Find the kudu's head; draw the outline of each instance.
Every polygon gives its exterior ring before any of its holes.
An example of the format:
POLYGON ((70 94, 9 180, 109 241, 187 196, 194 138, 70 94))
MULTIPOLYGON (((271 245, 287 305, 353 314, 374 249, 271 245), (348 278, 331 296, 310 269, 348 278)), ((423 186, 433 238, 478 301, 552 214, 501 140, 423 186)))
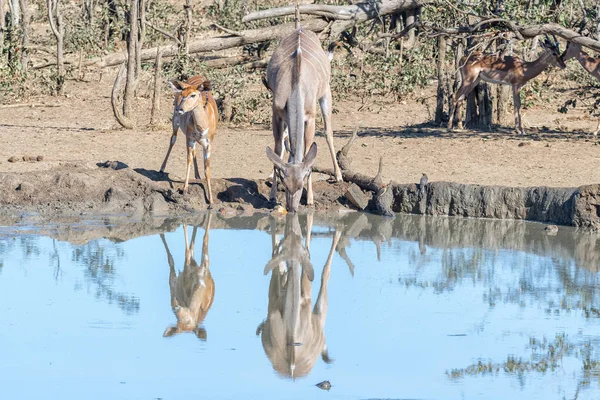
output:
POLYGON ((575 43, 569 42, 568 41, 567 46, 565 52, 561 55, 562 60, 566 62, 570 59, 575 57, 580 53, 582 49, 581 45, 575 43))
MULTIPOLYGON (((310 171, 313 164, 316 158, 317 152, 317 146, 314 142, 310 148, 303 161, 296 163, 286 163, 268 147, 266 149, 267 156, 274 164, 277 167, 280 178, 284 186, 286 195, 286 210, 289 212, 297 212, 302 194, 304 185, 304 179, 310 171)), ((275 175, 274 179, 278 179, 275 175)))
POLYGON ((208 105, 208 92, 211 88, 211 85, 209 81, 204 81, 197 85, 193 85, 183 82, 175 80, 169 80, 169 85, 175 93, 174 106, 174 113, 180 115, 198 108, 202 115, 206 115, 206 109, 208 105))
POLYGON ((550 64, 559 68, 564 69, 566 68, 566 64, 561 55, 557 39, 553 35, 553 42, 546 34, 544 41, 539 42, 541 46, 550 57, 550 64))

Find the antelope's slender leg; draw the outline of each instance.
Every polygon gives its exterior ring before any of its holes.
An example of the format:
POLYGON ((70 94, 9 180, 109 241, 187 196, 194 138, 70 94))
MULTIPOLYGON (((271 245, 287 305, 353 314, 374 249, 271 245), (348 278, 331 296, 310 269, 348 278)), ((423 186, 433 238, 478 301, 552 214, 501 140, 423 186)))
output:
MULTIPOLYGON (((284 140, 283 133, 283 122, 281 118, 277 115, 275 110, 273 110, 272 125, 274 140, 274 152, 278 155, 283 155, 284 150, 283 141, 284 140)), ((270 201, 276 202, 277 189, 278 179, 277 168, 275 165, 273 168, 273 179, 270 196, 270 201)))
POLYGON ((194 150, 193 158, 195 177, 195 179, 200 180, 201 178, 199 171, 198 163, 197 160, 196 151, 194 150))
POLYGON ((600 121, 599 119, 598 124, 596 131, 594 132, 593 133, 594 136, 597 136, 600 131, 600 121))
POLYGON ((467 77, 463 76, 461 87, 457 90, 453 104, 451 108, 449 116, 448 129, 452 129, 454 120, 454 113, 458 114, 457 128, 462 129, 462 119, 460 115, 460 109, 462 102, 474 88, 479 83, 480 79, 479 78, 467 77))
POLYGON ((170 144, 164 160, 161 166, 160 170, 161 174, 165 170, 167 162, 173 147, 175 145, 177 137, 177 132, 179 127, 178 123, 178 119, 174 115, 173 120, 173 130, 172 135, 170 139, 170 144))
POLYGON ((337 161, 334 145, 333 138, 333 130, 331 121, 332 117, 332 97, 330 88, 328 87, 325 94, 319 101, 319 102, 323 116, 324 125, 326 134, 326 139, 330 154, 333 164, 335 177, 337 182, 342 182, 343 180, 340 168, 337 161))
MULTIPOLYGON (((305 127, 305 157, 314 139, 315 127, 315 118, 316 117, 312 116, 307 119, 305 127)), ((314 201, 312 183, 312 167, 307 174, 307 205, 313 205, 314 201)), ((332 148, 330 145, 330 151, 332 148)))
POLYGON ((518 133, 520 134, 524 134, 524 132, 522 126, 521 116, 520 109, 521 105, 520 96, 520 88, 516 86, 513 86, 513 94, 514 112, 515 124, 517 128, 518 133))
POLYGON ((206 179, 206 183, 208 195, 208 203, 213 205, 213 200, 211 184, 210 162, 211 150, 211 146, 210 139, 206 138, 205 139, 201 139, 200 144, 201 142, 203 148, 204 164, 204 170, 206 179))
POLYGON ((193 154, 195 150, 196 141, 193 139, 188 139, 187 144, 187 163, 185 179, 184 187, 183 189, 184 193, 187 192, 188 188, 189 177, 193 156, 193 154))

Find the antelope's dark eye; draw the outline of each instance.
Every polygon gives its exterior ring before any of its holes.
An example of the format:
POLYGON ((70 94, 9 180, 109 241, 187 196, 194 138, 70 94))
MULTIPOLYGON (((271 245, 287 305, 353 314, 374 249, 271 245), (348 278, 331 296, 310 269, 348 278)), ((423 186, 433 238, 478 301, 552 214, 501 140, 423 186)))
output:
POLYGON ((192 94, 191 97, 194 98, 196 97, 196 94, 192 94))

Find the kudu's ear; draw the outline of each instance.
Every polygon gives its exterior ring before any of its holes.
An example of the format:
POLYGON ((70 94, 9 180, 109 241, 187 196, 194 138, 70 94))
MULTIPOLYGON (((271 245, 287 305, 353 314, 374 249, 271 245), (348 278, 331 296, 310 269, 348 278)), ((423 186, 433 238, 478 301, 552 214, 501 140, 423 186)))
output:
POLYGON ((177 333, 178 330, 176 326, 170 326, 172 327, 168 327, 163 334, 163 337, 170 337, 177 333))
POLYGON ((271 148, 267 146, 266 149, 266 154, 269 159, 273 162, 276 167, 282 170, 286 169, 285 168, 285 165, 282 160, 279 156, 275 154, 271 148))
POLYGON ((173 80, 169 80, 168 83, 171 88, 174 92, 180 92, 184 90, 185 88, 185 84, 179 81, 172 79, 173 80))
POLYGON ((201 84, 199 85, 197 89, 200 91, 210 91, 212 87, 211 82, 207 80, 206 80, 201 84))
POLYGON ((314 141, 305 157, 305 159, 303 163, 303 168, 307 169, 311 168, 316 158, 317 154, 317 145, 314 141))
POLYGON ((208 340, 207 339, 207 334, 206 329, 202 327, 199 327, 194 330, 195 335, 201 340, 204 341, 208 340))

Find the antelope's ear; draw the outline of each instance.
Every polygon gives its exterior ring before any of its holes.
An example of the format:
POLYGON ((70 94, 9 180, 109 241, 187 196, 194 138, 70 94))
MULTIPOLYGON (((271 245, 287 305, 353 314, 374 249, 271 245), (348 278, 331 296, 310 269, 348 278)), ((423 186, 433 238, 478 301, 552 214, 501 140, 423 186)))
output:
POLYGON ((206 329, 202 327, 199 327, 194 330, 195 335, 201 340, 204 341, 208 340, 207 339, 207 334, 206 329))
POLYGON ((163 337, 170 337, 177 333, 177 327, 175 326, 170 326, 172 327, 168 327, 163 334, 163 337))
POLYGON ((267 146, 266 149, 266 154, 269 159, 273 162, 276 167, 282 170, 284 170, 285 165, 280 157, 276 154, 275 154, 271 148, 267 146))
POLYGON ((168 83, 172 90, 177 93, 183 91, 185 88, 185 84, 179 81, 172 79, 174 80, 169 80, 168 83))
POLYGON ((206 80, 199 85, 198 84, 197 90, 202 91, 210 91, 212 86, 210 81, 206 80))
POLYGON ((317 145, 314 141, 305 157, 305 159, 303 163, 303 165, 305 169, 309 169, 311 167, 315 160, 317 155, 317 145))

